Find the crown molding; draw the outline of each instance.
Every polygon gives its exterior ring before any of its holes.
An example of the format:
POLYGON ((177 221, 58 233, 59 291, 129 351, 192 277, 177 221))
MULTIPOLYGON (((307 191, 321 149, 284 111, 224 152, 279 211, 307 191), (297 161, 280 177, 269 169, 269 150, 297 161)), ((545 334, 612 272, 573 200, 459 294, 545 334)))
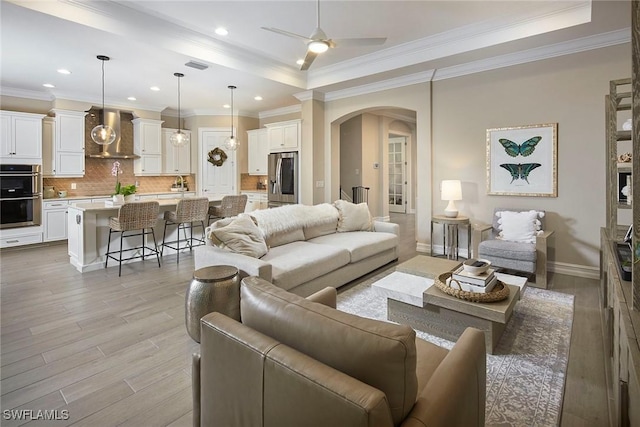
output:
POLYGON ((293 94, 293 96, 297 98, 298 100, 302 102, 306 101, 311 100, 325 101, 325 97, 324 93, 317 91, 312 90, 309 90, 305 91, 293 94))
POLYGON ((491 70, 562 56, 610 46, 628 43, 631 41, 631 30, 628 28, 559 43, 494 57, 458 65, 436 70, 433 80, 438 81, 491 70))
POLYGON ((430 70, 428 71, 422 72, 390 79, 374 83, 354 87, 331 92, 325 93, 325 102, 334 101, 340 99, 372 93, 421 83, 429 82, 433 77, 435 70, 430 70))
POLYGON ((265 118, 273 117, 290 114, 299 113, 302 111, 302 106, 298 104, 299 105, 294 105, 280 108, 261 112, 258 114, 258 118, 262 119, 265 118))
POLYGON ((48 101, 50 102, 57 98, 51 93, 29 90, 13 88, 9 87, 0 87, 0 95, 5 96, 9 96, 13 97, 30 99, 35 100, 48 101))
POLYGON ((311 89, 389 71, 491 46, 589 22, 591 18, 591 1, 584 1, 576 5, 560 6, 554 2, 550 2, 543 11, 536 10, 536 15, 523 14, 506 19, 502 18, 469 25, 410 42, 328 66, 308 71, 307 89, 311 89))

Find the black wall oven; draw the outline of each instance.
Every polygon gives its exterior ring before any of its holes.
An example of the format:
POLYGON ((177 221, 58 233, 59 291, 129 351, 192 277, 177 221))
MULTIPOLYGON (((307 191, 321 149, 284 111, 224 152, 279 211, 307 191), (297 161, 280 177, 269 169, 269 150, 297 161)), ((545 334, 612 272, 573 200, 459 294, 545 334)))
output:
POLYGON ((41 212, 42 206, 40 186, 40 182, 41 178, 39 165, 0 165, 0 229, 30 226, 36 226, 41 224, 41 212))

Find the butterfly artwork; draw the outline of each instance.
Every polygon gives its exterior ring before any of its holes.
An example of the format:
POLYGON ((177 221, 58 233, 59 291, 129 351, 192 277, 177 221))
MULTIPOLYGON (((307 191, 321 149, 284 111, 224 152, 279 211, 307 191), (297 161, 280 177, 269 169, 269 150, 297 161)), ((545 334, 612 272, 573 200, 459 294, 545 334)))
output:
POLYGON ((499 143, 503 146, 507 154, 512 157, 516 157, 519 155, 526 157, 530 155, 534 152, 536 145, 541 141, 542 137, 540 136, 534 136, 526 141, 519 145, 516 143, 508 139, 499 139, 499 143))
POLYGON ((520 164, 504 163, 499 165, 501 167, 507 170, 511 175, 512 179, 510 184, 518 179, 522 179, 529 184, 528 177, 531 171, 541 166, 541 163, 528 163, 520 164))

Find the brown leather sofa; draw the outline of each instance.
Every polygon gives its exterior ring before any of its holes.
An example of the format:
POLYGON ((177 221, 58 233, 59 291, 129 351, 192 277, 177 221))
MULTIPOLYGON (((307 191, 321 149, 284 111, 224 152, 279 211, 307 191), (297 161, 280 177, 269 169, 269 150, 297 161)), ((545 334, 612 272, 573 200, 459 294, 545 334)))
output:
POLYGON ((483 332, 469 327, 450 351, 420 339, 410 327, 355 316, 335 310, 335 289, 329 288, 308 300, 283 290, 257 277, 247 277, 241 283, 241 323, 219 313, 211 313, 201 319, 201 355, 194 355, 193 372, 194 426, 263 426, 267 427, 332 426, 466 426, 483 426, 485 418, 486 358, 483 332), (314 299, 329 305, 318 304, 314 299))

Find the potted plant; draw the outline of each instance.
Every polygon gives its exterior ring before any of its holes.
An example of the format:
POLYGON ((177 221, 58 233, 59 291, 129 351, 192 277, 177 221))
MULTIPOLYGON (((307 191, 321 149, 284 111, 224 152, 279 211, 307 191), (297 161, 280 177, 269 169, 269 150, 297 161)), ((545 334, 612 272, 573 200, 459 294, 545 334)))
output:
POLYGON ((116 203, 121 204, 125 202, 130 202, 135 200, 134 195, 136 192, 136 188, 135 184, 127 185, 122 185, 119 180, 119 175, 122 174, 122 170, 120 168, 120 162, 117 161, 113 163, 112 176, 116 177, 115 191, 112 197, 115 204, 116 203))

